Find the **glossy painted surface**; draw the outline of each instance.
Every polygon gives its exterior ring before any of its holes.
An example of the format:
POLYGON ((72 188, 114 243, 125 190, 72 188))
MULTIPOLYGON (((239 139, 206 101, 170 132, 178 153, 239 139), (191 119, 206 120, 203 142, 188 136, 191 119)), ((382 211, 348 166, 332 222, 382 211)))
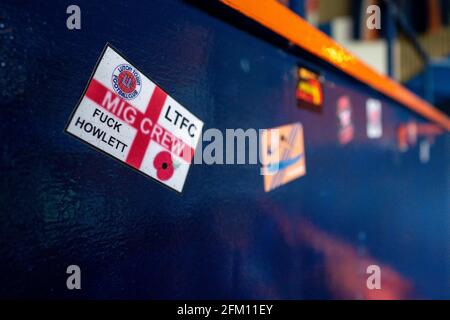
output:
POLYGON ((1 297, 78 298, 278 298, 297 299, 320 298, 450 298, 449 187, 448 133, 435 138, 429 163, 420 164, 418 144, 403 153, 398 150, 396 129, 402 122, 424 120, 303 52, 296 54, 274 45, 268 40, 242 30, 200 7, 181 1, 115 1, 107 6, 101 2, 81 1, 82 31, 68 31, 65 26, 67 2, 1 2, 0 63, 1 102, 0 213, 1 297), (205 122, 205 128, 269 128, 300 121, 304 129, 307 175, 267 194, 263 190, 263 179, 256 165, 192 165, 182 195, 173 192, 64 134, 63 130, 106 42, 110 42, 176 99, 205 122), (320 69, 326 78, 324 112, 320 114, 298 109, 295 102, 296 67, 299 62, 320 69), (346 94, 351 100, 355 133, 353 141, 344 146, 339 144, 335 100, 346 94), (366 138, 364 101, 367 96, 383 99, 383 137, 377 141, 366 138), (382 271, 382 291, 367 291, 365 268, 370 264, 379 264, 382 271), (80 265, 82 272, 82 291, 66 290, 66 267, 72 264, 80 265))

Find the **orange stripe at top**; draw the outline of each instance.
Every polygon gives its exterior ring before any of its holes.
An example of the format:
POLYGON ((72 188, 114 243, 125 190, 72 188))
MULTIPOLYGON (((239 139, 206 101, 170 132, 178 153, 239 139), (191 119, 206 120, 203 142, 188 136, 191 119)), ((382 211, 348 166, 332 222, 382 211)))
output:
POLYGON ((364 83, 407 107, 413 111, 426 118, 437 123, 445 129, 450 130, 450 118, 440 111, 407 89, 397 82, 379 73, 362 61, 349 51, 329 37, 311 25, 286 7, 274 0, 220 0, 220 1, 259 23, 300 47, 335 66, 341 70, 364 83))

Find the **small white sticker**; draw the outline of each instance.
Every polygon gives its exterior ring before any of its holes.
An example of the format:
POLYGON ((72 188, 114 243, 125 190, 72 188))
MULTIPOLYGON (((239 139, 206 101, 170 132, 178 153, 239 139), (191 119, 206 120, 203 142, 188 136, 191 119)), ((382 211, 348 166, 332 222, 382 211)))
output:
POLYGON ((380 101, 371 98, 366 100, 366 112, 367 122, 366 129, 368 138, 374 139, 382 137, 382 106, 380 101))
POLYGON ((73 113, 66 129, 67 132, 147 175, 176 190, 181 193, 204 124, 196 117, 176 101, 109 46, 107 45, 81 100, 73 113))

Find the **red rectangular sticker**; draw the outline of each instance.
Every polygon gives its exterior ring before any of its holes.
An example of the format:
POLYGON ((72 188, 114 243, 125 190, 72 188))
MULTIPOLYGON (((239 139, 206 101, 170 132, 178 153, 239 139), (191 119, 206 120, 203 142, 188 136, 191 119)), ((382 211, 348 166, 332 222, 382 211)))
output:
POLYGON ((318 74, 313 72, 303 67, 298 67, 298 79, 296 91, 297 103, 298 107, 307 109, 318 112, 322 111, 323 104, 323 100, 322 77, 318 74))

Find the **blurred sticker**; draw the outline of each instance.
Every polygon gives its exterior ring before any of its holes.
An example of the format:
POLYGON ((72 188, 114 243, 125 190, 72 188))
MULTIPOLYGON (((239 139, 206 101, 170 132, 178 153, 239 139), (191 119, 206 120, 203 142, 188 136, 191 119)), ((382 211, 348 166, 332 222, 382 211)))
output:
POLYGON ((66 129, 68 133, 96 148, 177 191, 182 191, 194 152, 201 133, 203 122, 197 118, 147 77, 110 46, 106 46, 86 89, 81 99, 71 117, 66 129))
POLYGON ((431 123, 418 123, 412 120, 405 123, 400 124, 397 130, 397 135, 399 150, 403 152, 408 150, 410 147, 414 147, 417 143, 420 138, 424 138, 428 140, 428 142, 432 143, 436 137, 445 133, 444 129, 438 125, 431 123))
POLYGON ((367 99, 366 104, 366 115, 367 119, 366 130, 368 138, 374 139, 382 137, 382 106, 380 101, 375 99, 367 99))
POLYGON ((307 109, 319 112, 322 110, 323 102, 323 94, 321 76, 303 67, 298 67, 298 81, 296 90, 296 94, 298 107, 307 109))
POLYGON ((336 113, 338 121, 338 139, 340 144, 344 145, 350 142, 353 138, 354 132, 354 128, 352 120, 352 109, 349 97, 345 95, 338 98, 337 103, 336 109, 336 113))
POLYGON ((303 129, 302 124, 296 123, 271 129, 264 130, 261 135, 261 151, 263 167, 261 172, 264 176, 264 189, 266 193, 295 179, 306 174, 303 129))

